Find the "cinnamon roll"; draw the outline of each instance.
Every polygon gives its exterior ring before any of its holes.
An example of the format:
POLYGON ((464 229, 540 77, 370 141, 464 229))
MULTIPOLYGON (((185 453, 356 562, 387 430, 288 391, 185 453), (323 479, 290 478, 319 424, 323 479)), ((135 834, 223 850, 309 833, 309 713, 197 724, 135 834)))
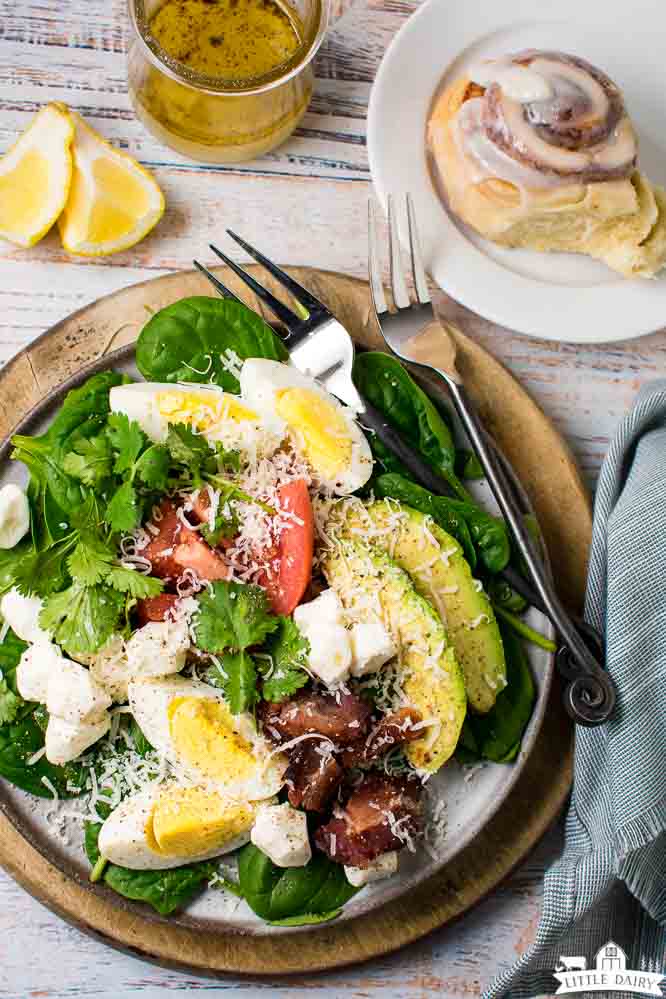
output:
POLYGON ((619 88, 600 70, 580 58, 557 52, 530 50, 480 63, 434 97, 427 128, 427 143, 435 184, 453 213, 485 237, 505 246, 584 253, 600 259, 627 277, 651 277, 666 264, 666 193, 652 184, 637 169, 637 140, 619 88))

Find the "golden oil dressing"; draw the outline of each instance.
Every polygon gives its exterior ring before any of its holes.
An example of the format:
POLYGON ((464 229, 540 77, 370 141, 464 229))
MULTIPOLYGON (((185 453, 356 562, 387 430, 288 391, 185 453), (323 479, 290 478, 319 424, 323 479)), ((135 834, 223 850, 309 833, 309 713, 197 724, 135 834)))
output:
POLYGON ((129 48, 129 87, 136 111, 146 126, 162 141, 190 157, 215 162, 235 162, 250 159, 278 145, 290 135, 305 111, 312 92, 313 74, 310 66, 283 83, 258 93, 242 93, 257 84, 253 82, 287 64, 302 45, 301 26, 296 14, 274 0, 166 0, 149 19, 147 40, 185 68, 182 84, 150 62, 137 44, 129 48), (222 90, 240 91, 231 95, 214 93, 188 80, 188 72, 215 79, 222 90))
POLYGON ((150 33, 165 52, 197 73, 227 80, 247 80, 264 75, 287 61, 298 48, 300 41, 295 22, 282 7, 272 0, 166 0, 149 21, 150 33))

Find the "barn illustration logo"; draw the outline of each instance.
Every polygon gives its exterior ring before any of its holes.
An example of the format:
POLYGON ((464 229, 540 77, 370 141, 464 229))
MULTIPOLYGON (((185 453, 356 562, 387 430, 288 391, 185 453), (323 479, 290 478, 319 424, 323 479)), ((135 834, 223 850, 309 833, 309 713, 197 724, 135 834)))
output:
POLYGON ((560 957, 554 976, 560 984, 555 995, 593 992, 598 991, 621 991, 643 995, 663 997, 660 982, 666 977, 666 973, 631 970, 626 968, 626 954, 614 941, 609 941, 595 954, 595 969, 587 968, 586 956, 560 957))

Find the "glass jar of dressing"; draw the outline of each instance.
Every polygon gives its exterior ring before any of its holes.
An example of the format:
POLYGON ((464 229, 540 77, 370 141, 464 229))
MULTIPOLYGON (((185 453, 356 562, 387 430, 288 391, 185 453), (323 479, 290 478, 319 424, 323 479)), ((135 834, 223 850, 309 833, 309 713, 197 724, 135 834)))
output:
POLYGON ((307 108, 313 88, 312 60, 322 42, 327 22, 329 0, 128 0, 134 33, 128 51, 129 93, 139 119, 157 139, 191 159, 216 163, 233 163, 252 159, 280 145, 293 131, 307 108))

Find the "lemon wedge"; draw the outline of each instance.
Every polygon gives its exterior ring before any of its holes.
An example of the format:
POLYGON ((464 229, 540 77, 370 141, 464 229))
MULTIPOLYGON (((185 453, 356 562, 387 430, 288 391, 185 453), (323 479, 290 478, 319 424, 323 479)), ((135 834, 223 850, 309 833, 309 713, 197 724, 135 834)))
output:
POLYGON ((65 105, 53 103, 41 109, 28 127, 4 156, 0 160, 0 235, 21 247, 30 247, 45 235, 60 214, 67 200, 72 176, 72 158, 70 149, 74 132, 73 124, 65 105))
POLYGON ((127 249, 141 240, 158 222, 164 211, 164 197, 153 177, 134 159, 114 148, 96 132, 75 112, 70 112, 75 128, 73 150, 73 174, 69 196, 63 212, 58 221, 63 246, 70 253, 87 256, 105 255, 127 249))

